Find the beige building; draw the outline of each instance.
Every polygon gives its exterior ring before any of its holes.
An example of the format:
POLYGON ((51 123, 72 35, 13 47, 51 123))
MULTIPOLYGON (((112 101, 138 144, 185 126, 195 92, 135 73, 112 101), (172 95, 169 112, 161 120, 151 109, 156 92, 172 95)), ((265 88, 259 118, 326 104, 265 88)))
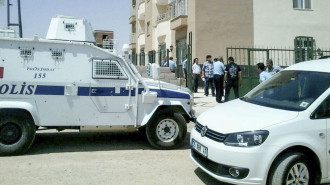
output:
POLYGON ((227 57, 227 47, 235 46, 238 47, 265 47, 280 48, 285 47, 296 48, 298 43, 303 48, 329 47, 330 39, 329 35, 330 23, 327 19, 330 11, 330 0, 217 0, 131 0, 132 12, 129 20, 132 30, 131 41, 130 45, 133 58, 138 65, 143 65, 149 62, 160 62, 167 53, 180 63, 184 59, 187 52, 187 46, 190 41, 192 48, 192 58, 198 57, 203 62, 207 53, 214 57, 221 56, 227 57), (188 39, 190 34, 192 39, 188 39))

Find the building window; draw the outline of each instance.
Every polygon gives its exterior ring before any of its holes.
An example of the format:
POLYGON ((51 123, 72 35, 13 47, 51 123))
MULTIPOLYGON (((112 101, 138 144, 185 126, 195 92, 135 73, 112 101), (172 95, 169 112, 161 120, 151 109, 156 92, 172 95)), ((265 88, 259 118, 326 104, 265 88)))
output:
POLYGON ((170 2, 171 8, 171 17, 172 19, 179 16, 183 15, 187 15, 187 0, 174 0, 170 2))
POLYGON ((150 22, 147 22, 147 31, 146 29, 147 35, 150 35, 150 22))
POLYGON ((152 50, 153 51, 149 51, 148 54, 149 63, 155 63, 155 61, 156 51, 152 50))
POLYGON ((293 8, 298 9, 311 9, 311 0, 293 0, 293 8))

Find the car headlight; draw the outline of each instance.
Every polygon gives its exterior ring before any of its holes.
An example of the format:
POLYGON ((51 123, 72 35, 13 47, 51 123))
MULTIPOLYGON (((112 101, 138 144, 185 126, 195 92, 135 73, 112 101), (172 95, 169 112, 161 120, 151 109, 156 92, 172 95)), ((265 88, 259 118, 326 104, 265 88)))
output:
POLYGON ((267 138, 269 134, 269 132, 264 130, 259 130, 257 131, 243 132, 239 133, 235 133, 229 134, 226 138, 224 142, 225 145, 241 147, 249 147, 261 145, 267 138))

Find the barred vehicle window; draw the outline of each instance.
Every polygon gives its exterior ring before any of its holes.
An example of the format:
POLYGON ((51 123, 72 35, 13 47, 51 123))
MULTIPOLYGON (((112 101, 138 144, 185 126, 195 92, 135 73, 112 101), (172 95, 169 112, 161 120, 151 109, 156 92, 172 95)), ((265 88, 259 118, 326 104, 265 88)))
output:
POLYGON ((121 67, 118 63, 118 61, 104 60, 93 60, 93 78, 112 78, 123 79, 127 79, 127 76, 121 67))

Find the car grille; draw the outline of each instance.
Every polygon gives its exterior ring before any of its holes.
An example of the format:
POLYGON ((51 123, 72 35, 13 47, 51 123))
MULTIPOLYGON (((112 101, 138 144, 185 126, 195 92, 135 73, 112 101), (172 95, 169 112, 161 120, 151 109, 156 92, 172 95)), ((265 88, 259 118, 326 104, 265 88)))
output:
MULTIPOLYGON (((205 132, 205 137, 206 137, 215 141, 219 142, 223 142, 227 135, 225 134, 220 133, 212 130, 211 129, 207 129, 206 134, 205 132)), ((196 123, 195 128, 197 132, 201 133, 201 131, 204 126, 197 122, 196 123)))

